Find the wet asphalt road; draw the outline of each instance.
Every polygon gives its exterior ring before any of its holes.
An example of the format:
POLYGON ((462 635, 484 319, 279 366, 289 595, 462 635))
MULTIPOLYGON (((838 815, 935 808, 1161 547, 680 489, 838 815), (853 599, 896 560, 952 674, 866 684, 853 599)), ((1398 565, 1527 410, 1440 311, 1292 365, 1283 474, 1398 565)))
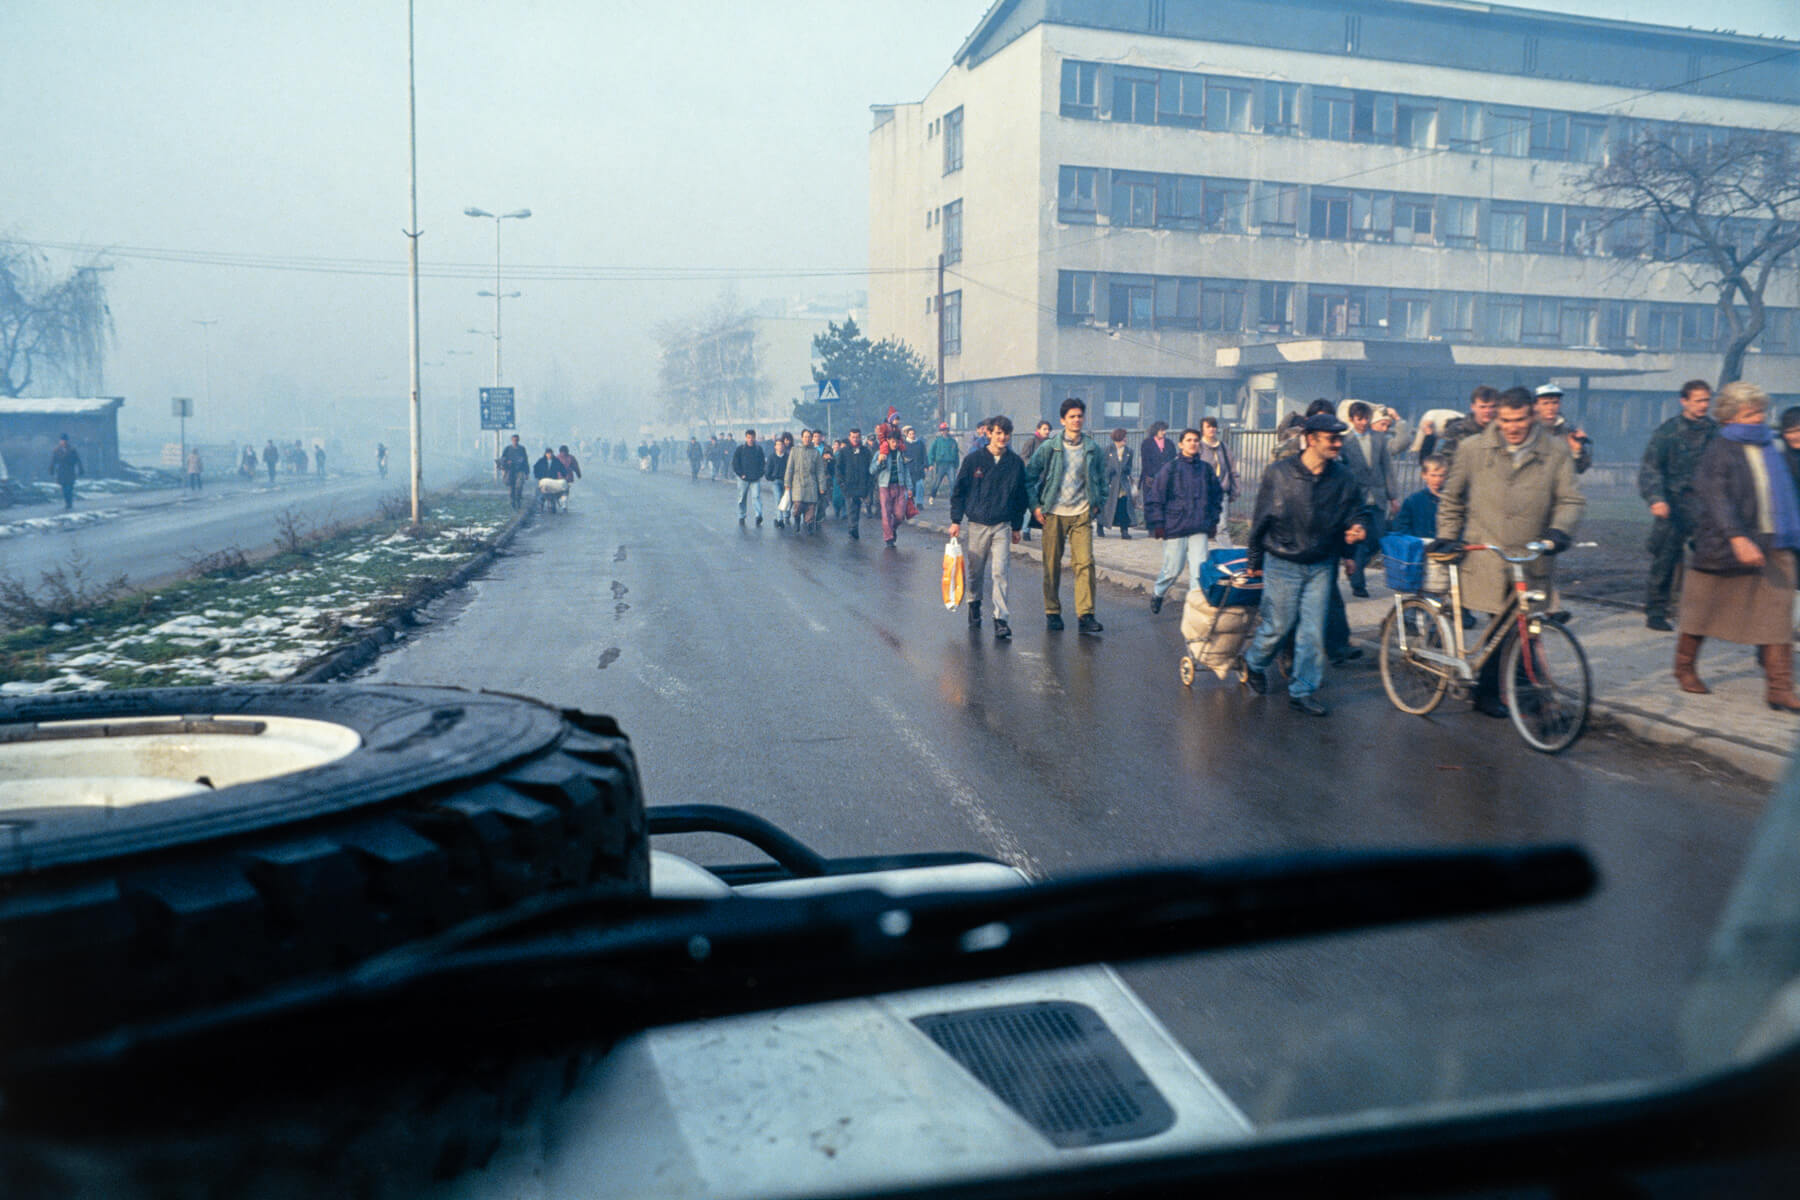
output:
MULTIPOLYGON (((268 548, 278 537, 284 516, 293 514, 303 532, 375 516, 381 498, 402 495, 409 485, 401 473, 393 470, 385 481, 374 474, 311 476, 280 475, 273 487, 261 476, 253 486, 232 478, 214 480, 199 494, 172 490, 78 499, 77 511, 113 511, 105 520, 61 530, 0 540, 0 570, 35 584, 42 571, 69 567, 72 556, 79 555, 89 580, 101 580, 123 572, 135 584, 150 584, 181 574, 198 555, 235 546, 251 554, 268 548)), ((6 519, 48 516, 63 510, 60 504, 6 509, 6 519)))
MULTIPOLYGON (((999 645, 937 600, 941 541, 911 529, 890 552, 867 520, 859 544, 833 523, 816 539, 753 525, 740 529, 726 485, 600 468, 579 485, 570 514, 541 520, 483 580, 433 613, 436 623, 361 677, 370 682, 448 683, 516 692, 618 716, 635 741, 650 803, 725 802, 763 814, 829 855, 949 849, 984 851, 1042 877, 1126 865, 1341 847, 1435 846, 1573 840, 1588 846, 1605 877, 1600 895, 1580 906, 1133 966, 1123 972, 1195 1056, 1255 1121, 1641 1076, 1675 1064, 1674 1016, 1762 806, 1761 786, 1596 732, 1556 759, 1530 752, 1510 729, 1451 700, 1429 720, 1402 715, 1387 703, 1371 660, 1329 674, 1324 721, 1203 676, 1190 692, 1176 678, 1182 646, 1174 607, 1153 618, 1142 595, 1102 585, 1099 638, 1044 630, 1037 563, 1014 560, 1012 643, 999 645)), ((668 846, 705 861, 744 861, 755 854, 717 839, 681 838, 668 846)))

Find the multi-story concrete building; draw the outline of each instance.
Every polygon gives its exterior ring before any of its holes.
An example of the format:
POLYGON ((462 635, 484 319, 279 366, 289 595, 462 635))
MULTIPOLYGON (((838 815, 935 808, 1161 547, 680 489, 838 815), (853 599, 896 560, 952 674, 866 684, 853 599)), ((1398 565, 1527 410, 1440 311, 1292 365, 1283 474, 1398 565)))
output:
MULTIPOLYGON (((1187 424, 1210 412, 1256 428, 1317 397, 1382 400, 1408 412, 1463 405, 1472 386, 1563 382, 1578 420, 1617 451, 1667 411, 1682 380, 1717 374, 1721 333, 1712 294, 1643 255, 1643 237, 1603 226, 1574 183, 1616 143, 1651 127, 1680 139, 1736 129, 1800 131, 1800 46, 1784 40, 1688 31, 1448 0, 997 0, 923 102, 875 106, 871 144, 871 337, 898 336, 932 357, 942 328, 948 409, 966 421, 996 411, 1033 420, 1073 394, 1088 400, 1093 425, 1187 424)), ((1766 294, 1775 311, 1744 372, 1785 400, 1800 392, 1800 271, 1789 269, 1766 294)))

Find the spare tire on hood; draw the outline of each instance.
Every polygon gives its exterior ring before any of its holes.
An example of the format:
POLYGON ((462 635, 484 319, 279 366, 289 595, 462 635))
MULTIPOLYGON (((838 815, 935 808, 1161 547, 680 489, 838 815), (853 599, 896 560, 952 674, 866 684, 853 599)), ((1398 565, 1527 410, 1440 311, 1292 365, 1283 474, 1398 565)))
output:
POLYGON ((146 1018, 254 994, 273 984, 333 969, 545 891, 611 884, 623 895, 648 893, 647 833, 639 776, 629 743, 613 720, 508 696, 441 688, 314 686, 234 686, 67 694, 0 701, 0 1051, 87 1035, 146 1018))

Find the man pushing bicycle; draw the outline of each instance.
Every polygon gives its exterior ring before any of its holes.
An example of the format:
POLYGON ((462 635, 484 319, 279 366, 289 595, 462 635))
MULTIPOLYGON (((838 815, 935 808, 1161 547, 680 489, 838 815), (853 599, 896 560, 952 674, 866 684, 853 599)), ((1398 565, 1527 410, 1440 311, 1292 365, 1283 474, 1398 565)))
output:
MULTIPOLYGON (((1501 394, 1497 417, 1485 430, 1460 442, 1439 502, 1435 540, 1428 549, 1436 554, 1454 553, 1465 543, 1493 544, 1517 555, 1529 541, 1548 541, 1552 550, 1524 566, 1531 586, 1554 596, 1554 555, 1569 546, 1586 504, 1577 484, 1574 462, 1566 444, 1534 423, 1533 396, 1525 388, 1513 388, 1501 394)), ((1512 584, 1506 561, 1485 553, 1467 560, 1460 570, 1464 606, 1490 614, 1502 611, 1512 584)), ((1474 695, 1475 708, 1491 717, 1509 716, 1500 695, 1499 654, 1490 656, 1481 670, 1474 695)))

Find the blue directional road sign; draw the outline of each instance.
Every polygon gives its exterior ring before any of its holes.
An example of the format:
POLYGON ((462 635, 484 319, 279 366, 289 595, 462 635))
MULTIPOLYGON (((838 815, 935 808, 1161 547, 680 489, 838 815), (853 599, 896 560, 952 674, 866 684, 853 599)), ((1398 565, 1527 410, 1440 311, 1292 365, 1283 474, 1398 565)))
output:
POLYGON ((510 387, 486 387, 479 389, 481 428, 485 430, 499 430, 515 428, 514 389, 510 387))
POLYGON ((818 403, 829 403, 838 402, 841 398, 841 384, 839 380, 830 379, 818 384, 819 393, 818 398, 818 403))

